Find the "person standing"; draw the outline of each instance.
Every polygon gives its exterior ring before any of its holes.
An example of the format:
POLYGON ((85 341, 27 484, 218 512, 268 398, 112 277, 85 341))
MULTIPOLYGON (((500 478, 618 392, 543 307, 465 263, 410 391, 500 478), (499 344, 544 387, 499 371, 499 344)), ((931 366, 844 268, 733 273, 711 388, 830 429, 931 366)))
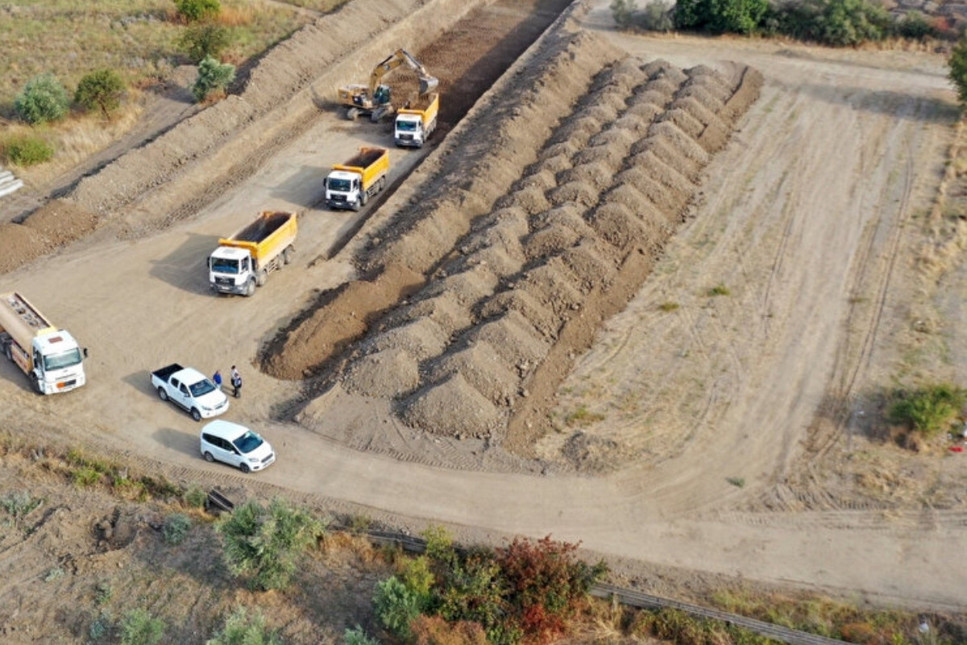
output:
POLYGON ((216 387, 220 390, 222 389, 222 385, 223 381, 222 376, 220 370, 216 370, 212 378, 212 380, 216 387))
POLYGON ((233 396, 236 398, 240 398, 240 394, 242 385, 242 379, 235 365, 232 365, 231 370, 231 383, 233 387, 233 396))

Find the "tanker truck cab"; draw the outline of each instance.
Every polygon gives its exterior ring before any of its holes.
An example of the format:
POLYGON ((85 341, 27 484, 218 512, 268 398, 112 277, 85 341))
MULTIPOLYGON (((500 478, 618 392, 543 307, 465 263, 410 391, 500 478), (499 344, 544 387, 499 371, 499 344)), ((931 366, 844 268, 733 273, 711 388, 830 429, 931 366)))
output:
POLYGON ((18 367, 29 379, 33 387, 43 395, 65 392, 81 387, 86 383, 83 361, 87 354, 87 349, 82 349, 70 333, 51 324, 43 314, 18 293, 0 294, 0 351, 18 367))

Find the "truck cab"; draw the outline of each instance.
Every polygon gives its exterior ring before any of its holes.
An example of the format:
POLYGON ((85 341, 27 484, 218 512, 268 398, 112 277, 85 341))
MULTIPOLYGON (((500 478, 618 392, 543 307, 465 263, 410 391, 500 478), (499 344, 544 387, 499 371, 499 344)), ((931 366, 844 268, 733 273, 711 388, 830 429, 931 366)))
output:
POLYGON ((86 380, 83 364, 84 352, 73 337, 66 330, 60 330, 55 333, 35 336, 31 344, 32 356, 27 356, 19 346, 13 343, 5 345, 5 352, 22 370, 30 375, 38 392, 45 394, 64 392, 83 386, 86 380))
POLYGON ((396 117, 395 126, 395 141, 398 146, 405 146, 422 147, 425 141, 425 135, 423 127, 423 118, 418 114, 409 114, 401 113, 396 117))
POLYGON ((327 204, 330 208, 351 208, 358 211, 363 202, 362 195, 361 177, 359 173, 340 170, 332 170, 326 178, 325 183, 325 197, 327 204))
POLYGON ((213 251, 208 259, 209 271, 209 282, 213 288, 221 292, 250 295, 254 293, 259 274, 255 271, 253 259, 248 250, 241 248, 220 246, 213 251))

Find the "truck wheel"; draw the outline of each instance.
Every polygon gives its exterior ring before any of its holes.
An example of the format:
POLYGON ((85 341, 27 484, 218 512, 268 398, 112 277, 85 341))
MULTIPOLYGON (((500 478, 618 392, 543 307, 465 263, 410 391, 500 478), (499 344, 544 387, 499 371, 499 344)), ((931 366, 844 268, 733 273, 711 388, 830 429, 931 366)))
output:
POLYGON ((243 461, 239 466, 239 468, 242 473, 246 473, 246 474, 250 472, 250 468, 247 463, 243 461))
POLYGON ((256 283, 254 279, 250 279, 245 286, 245 290, 244 295, 249 297, 255 294, 256 287, 256 283))
POLYGON ((346 113, 347 120, 355 121, 359 114, 359 110, 356 108, 349 108, 346 113))
POLYGON ((358 212, 359 211, 361 207, 360 200, 357 199, 354 203, 353 201, 352 210, 356 212, 358 212))
POLYGON ((267 280, 267 272, 264 268, 256 273, 256 283, 258 287, 264 286, 267 280))
POLYGON ((290 264, 294 250, 292 246, 290 246, 283 250, 282 256, 283 262, 286 265, 290 264))
POLYGON ((12 353, 10 344, 6 344, 4 347, 4 354, 8 360, 12 361, 12 353))
POLYGON ((191 415, 193 419, 193 420, 197 422, 201 420, 202 417, 200 411, 196 408, 192 408, 191 411, 191 415))
POLYGON ((168 400, 168 396, 166 390, 162 387, 158 387, 158 393, 159 397, 162 401, 166 401, 168 400))
POLYGON ((206 451, 204 454, 204 458, 207 462, 211 463, 214 462, 214 458, 212 454, 210 452, 206 451))

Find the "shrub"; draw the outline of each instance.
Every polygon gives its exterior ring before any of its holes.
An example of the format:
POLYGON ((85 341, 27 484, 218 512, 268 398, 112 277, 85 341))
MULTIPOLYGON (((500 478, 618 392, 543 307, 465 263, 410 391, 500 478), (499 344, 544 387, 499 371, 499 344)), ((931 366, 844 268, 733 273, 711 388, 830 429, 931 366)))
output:
POLYGON ((407 640, 410 636, 410 624, 421 612, 421 599, 400 580, 394 576, 378 583, 373 598, 374 610, 381 624, 392 634, 400 639, 407 640))
POLYGON ((895 25, 895 31, 900 37, 917 40, 923 40, 937 35, 935 28, 927 19, 923 14, 918 11, 911 11, 903 16, 895 25))
POLYGON ((323 531, 323 523, 305 511, 291 508, 284 500, 276 499, 266 508, 252 500, 238 507, 216 526, 225 541, 224 558, 233 575, 250 577, 250 586, 259 590, 280 589, 287 586, 296 567, 296 559, 323 531))
POLYGON ((88 487, 100 482, 102 475, 98 470, 90 466, 82 466, 73 472, 73 480, 75 484, 81 487, 88 487))
POLYGON ((178 40, 178 46, 188 57, 192 63, 198 64, 207 57, 215 58, 228 47, 231 42, 231 36, 229 30, 218 24, 209 22, 188 26, 178 40))
POLYGON ((74 101, 86 110, 91 111, 99 108, 103 115, 107 116, 119 107, 124 88, 124 82, 118 73, 109 69, 103 69, 86 74, 80 81, 74 95, 74 101))
POLYGON ((412 639, 415 645, 487 645, 488 641, 484 630, 477 622, 459 621, 450 624, 439 616, 432 616, 420 615, 411 623, 412 639))
POLYGON ((66 89, 52 74, 46 73, 35 77, 29 80, 21 93, 15 98, 14 107, 19 118, 30 124, 37 124, 60 120, 67 115, 70 104, 70 98, 66 89))
POLYGON ((614 21, 619 28, 629 28, 634 26, 634 15, 637 9, 635 0, 612 0, 610 7, 614 21))
POLYGON ((183 501, 189 508, 204 508, 207 500, 207 493, 201 488, 197 486, 193 486, 183 493, 183 501))
POLYGON ((44 498, 32 497, 29 492, 23 491, 16 491, 7 494, 0 502, 4 510, 18 523, 27 515, 44 503, 44 498))
POLYGON ((276 632, 271 631, 266 627, 264 618, 260 612, 248 613, 245 607, 238 607, 226 620, 223 629, 206 642, 206 645, 281 645, 282 641, 276 632))
POLYGON ((219 0, 174 0, 179 15, 189 22, 195 22, 210 18, 214 18, 220 13, 221 9, 219 0))
POLYGON ((500 574, 500 569, 491 552, 479 550, 470 553, 462 559, 453 558, 446 572, 446 576, 439 599, 439 615, 449 621, 467 621, 479 623, 485 630, 488 640, 496 645, 508 645, 520 640, 522 633, 515 623, 509 622, 510 609, 505 599, 507 584, 500 574))
POLYGON ((429 607, 432 589, 436 578, 430 568, 429 557, 421 556, 416 558, 406 559, 401 567, 399 577, 406 587, 418 597, 422 611, 429 607))
POLYGON ((53 147, 41 137, 34 135, 14 135, 5 139, 2 144, 3 156, 6 163, 25 167, 48 161, 53 157, 54 151, 53 147))
POLYGON ((676 4, 674 15, 675 26, 679 28, 700 30, 715 33, 733 33, 748 34, 753 32, 758 28, 768 9, 768 0, 679 0, 676 4))
POLYGON ((789 3, 777 13, 776 20, 782 33, 800 39, 836 46, 853 46, 869 40, 880 40, 891 31, 891 18, 886 10, 865 0, 805 0, 800 3, 789 3))
POLYGON ((202 102, 218 92, 224 92, 235 79, 235 67, 229 64, 222 64, 209 55, 199 63, 198 76, 191 89, 193 95, 197 102, 202 102))
POLYGON ((654 0, 646 5, 642 12, 637 18, 636 23, 642 28, 650 31, 663 32, 671 31, 674 27, 673 12, 672 5, 664 0, 654 0))
POLYGON ((379 641, 369 636, 361 626, 357 625, 354 629, 346 629, 344 633, 344 645, 379 645, 379 641))
POLYGON ((574 557, 579 545, 554 541, 548 536, 538 541, 516 538, 507 548, 498 550, 497 559, 502 575, 509 587, 509 597, 523 632, 529 640, 545 642, 552 637, 565 631, 567 621, 575 615, 581 602, 585 600, 591 585, 607 572, 603 562, 591 567, 574 557))
POLYGON ((889 407, 888 418, 892 423, 903 425, 928 437, 948 428, 959 414, 967 398, 965 390, 946 384, 939 384, 922 387, 912 391, 901 391, 894 394, 894 399, 889 407))
POLYGON ((452 536, 446 528, 441 526, 430 526, 421 533, 421 537, 426 541, 425 553, 431 560, 443 562, 449 562, 455 555, 452 536))
POLYGON ((948 77, 956 88, 961 105, 967 105, 967 33, 958 40, 952 50, 947 63, 948 67, 948 77))
POLYGON ((159 642, 163 636, 165 625, 161 619, 152 617, 148 611, 142 608, 138 608, 127 613, 121 623, 121 645, 153 645, 159 642))
POLYGON ((179 513, 175 513, 166 518, 162 528, 162 534, 166 543, 173 545, 181 544, 187 536, 192 526, 192 521, 187 515, 179 513))

